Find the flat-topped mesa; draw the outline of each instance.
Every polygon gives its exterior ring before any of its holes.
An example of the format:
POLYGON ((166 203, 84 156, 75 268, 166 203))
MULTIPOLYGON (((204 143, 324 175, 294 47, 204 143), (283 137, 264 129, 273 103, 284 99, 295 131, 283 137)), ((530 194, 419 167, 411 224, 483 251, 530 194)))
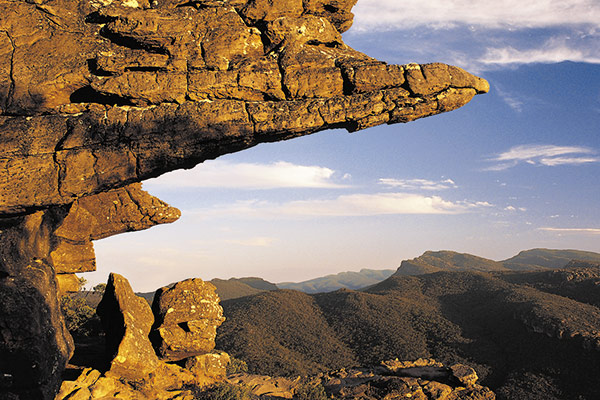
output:
POLYGON ((489 88, 487 82, 456 67, 440 64, 395 66, 375 60, 345 45, 340 34, 352 25, 354 0, 0 0, 0 244, 0 298, 5 305, 20 304, 10 309, 0 308, 0 327, 8 332, 0 342, 0 372, 12 383, 6 388, 0 384, 0 396, 51 398, 60 380, 60 371, 72 350, 55 295, 77 281, 72 273, 93 270, 96 265, 91 240, 176 220, 179 212, 142 191, 136 182, 265 142, 283 140, 332 128, 343 128, 353 131, 385 123, 406 122, 458 108, 489 88), (37 328, 49 327, 32 352, 19 337, 38 338, 37 328), (28 314, 30 318, 16 323, 15 316, 28 314), (28 296, 33 290, 41 293, 38 300, 28 296))
POLYGON ((9 214, 71 202, 80 197, 116 188, 179 168, 189 168, 202 161, 264 142, 282 140, 340 126, 352 131, 386 123, 405 122, 457 108, 467 103, 475 94, 488 91, 488 83, 456 67, 438 64, 396 66, 380 62, 344 45, 339 31, 349 28, 354 0, 276 1, 159 1, 156 6, 137 1, 117 2, 81 2, 73 0, 57 0, 36 4, 0 1, 0 83, 0 169, 0 214, 9 214))

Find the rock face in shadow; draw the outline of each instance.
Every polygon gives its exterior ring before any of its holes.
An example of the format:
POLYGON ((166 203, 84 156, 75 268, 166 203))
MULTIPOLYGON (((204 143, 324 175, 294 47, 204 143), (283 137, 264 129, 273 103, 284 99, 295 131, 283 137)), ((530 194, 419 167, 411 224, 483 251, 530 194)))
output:
POLYGON ((59 210, 37 211, 29 215, 0 220, 0 302, 0 374, 4 378, 0 383, 0 398, 10 398, 9 393, 17 398, 30 399, 53 399, 55 389, 60 383, 60 374, 56 371, 61 371, 73 353, 73 341, 66 328, 57 298, 57 287, 51 262, 48 257, 51 240, 51 226, 61 218, 59 210))
POLYGON ((210 282, 205 282, 200 279, 189 279, 178 283, 171 287, 163 287, 156 292, 153 302, 152 309, 156 320, 150 337, 161 359, 174 361, 193 356, 209 353, 214 349, 217 329, 225 319, 223 315, 223 309, 219 303, 219 296, 215 293, 216 288, 210 282))
MULTIPOLYGON (((340 126, 352 131, 386 123, 406 122, 458 108, 489 88, 487 82, 456 67, 440 64, 392 66, 346 47, 340 34, 351 26, 353 0, 305 0, 281 1, 246 0, 84 1, 72 0, 0 1, 0 219, 14 231, 27 232, 23 241, 3 240, 2 245, 16 251, 2 264, 2 293, 8 304, 29 301, 36 317, 23 322, 21 337, 32 336, 38 325, 53 326, 55 341, 35 364, 44 378, 30 380, 52 392, 56 390, 56 378, 69 354, 68 338, 56 309, 56 272, 62 275, 58 280, 66 291, 74 282, 69 273, 93 270, 95 261, 91 240, 175 220, 179 213, 131 184, 179 168, 189 168, 205 160, 267 142, 282 140, 340 126), (8 288, 15 282, 44 288, 37 300, 27 299, 31 290, 8 288), (38 214, 51 217, 42 225, 27 226, 38 214), (30 274, 42 264, 45 283, 30 274)), ((13 370, 25 345, 11 335, 2 334, 0 374, 10 375, 13 382, 0 387, 1 394, 17 392, 19 383, 27 380, 39 371, 13 370)), ((4 326, 14 326, 18 314, 6 309, 0 317, 4 326)))

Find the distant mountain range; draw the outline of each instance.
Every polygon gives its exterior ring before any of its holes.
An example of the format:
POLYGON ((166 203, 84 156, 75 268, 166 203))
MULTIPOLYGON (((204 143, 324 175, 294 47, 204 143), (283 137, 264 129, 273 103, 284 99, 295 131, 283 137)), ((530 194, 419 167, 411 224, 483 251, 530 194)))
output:
POLYGON ((386 279, 396 271, 392 269, 379 270, 367 269, 363 269, 358 272, 351 271, 334 274, 297 283, 285 282, 276 284, 279 289, 292 289, 307 293, 316 293, 333 291, 341 288, 354 289, 360 289, 380 282, 386 279))
MULTIPOLYGON (((377 284, 391 276, 420 275, 437 272, 463 271, 498 272, 556 269, 568 267, 568 263, 572 260, 595 262, 600 262, 600 254, 586 251, 571 250, 532 249, 524 251, 513 257, 503 261, 495 261, 469 254, 450 251, 428 251, 419 257, 403 261, 397 270, 389 269, 379 270, 363 269, 358 272, 353 271, 343 272, 300 282, 271 283, 261 278, 255 277, 220 279, 214 279, 209 281, 215 285, 222 301, 256 294, 265 291, 270 291, 280 289, 292 289, 307 293, 318 293, 329 292, 343 288, 357 290, 377 284)), ((151 302, 155 292, 136 293, 151 302)))
POLYGON ((600 263, 600 254, 594 252, 575 250, 565 250, 543 249, 539 248, 520 252, 519 254, 502 262, 504 266, 510 269, 517 270, 546 269, 555 269, 565 267, 572 260, 600 263))
MULTIPOLYGON (((276 285, 261 278, 255 277, 246 277, 244 278, 232 278, 225 280, 216 278, 208 281, 214 285, 215 285, 217 293, 222 301, 252 295, 265 291, 275 290, 279 289, 276 285)), ((137 295, 146 299, 151 305, 155 292, 138 292, 137 295)), ((170 287, 174 285, 174 282, 166 286, 170 287)))
POLYGON ((503 261, 495 261, 468 254, 449 251, 427 251, 421 256, 411 260, 404 260, 394 275, 418 275, 444 271, 478 271, 487 272, 510 271, 524 271, 565 268, 571 260, 600 262, 600 254, 592 252, 576 250, 533 249, 520 252, 518 255, 503 261))
POLYGON ((501 271, 507 270, 502 263, 468 254, 459 253, 451 251, 428 251, 419 257, 409 260, 402 261, 401 265, 395 273, 394 276, 407 275, 419 275, 444 271, 480 271, 484 272, 501 271))
MULTIPOLYGON (((481 382, 494 390, 500 400, 591 400, 600 398, 600 387, 597 383, 600 369, 600 255, 596 254, 598 262, 573 261, 563 270, 549 270, 551 264, 517 264, 537 266, 534 271, 518 271, 497 267, 502 264, 468 255, 449 252, 429 252, 410 264, 426 268, 443 266, 449 270, 411 276, 396 274, 362 291, 343 289, 328 293, 308 294, 293 290, 270 291, 222 302, 227 319, 218 331, 217 346, 234 356, 245 360, 253 372, 270 374, 301 375, 337 368, 372 364, 388 358, 410 359, 432 357, 446 363, 464 363, 474 367, 481 378, 481 382)), ((536 254, 544 258, 560 259, 562 253, 534 250, 518 254, 521 260, 536 254)))

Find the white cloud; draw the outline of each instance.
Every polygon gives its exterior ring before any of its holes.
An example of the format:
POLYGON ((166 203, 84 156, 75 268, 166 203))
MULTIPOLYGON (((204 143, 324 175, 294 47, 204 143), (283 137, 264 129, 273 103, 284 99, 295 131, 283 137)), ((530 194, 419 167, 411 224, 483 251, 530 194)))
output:
POLYGON ((543 227, 538 230, 549 232, 552 232, 560 234, 575 234, 596 235, 600 235, 600 228, 559 228, 547 227, 543 227))
POLYGON ((518 208, 511 205, 508 206, 504 208, 505 211, 514 212, 519 211, 524 212, 528 210, 524 207, 518 207, 518 208))
POLYGON ((379 178, 379 184, 401 189, 408 190, 423 190, 434 191, 450 189, 457 188, 457 186, 452 179, 447 179, 440 181, 434 181, 423 179, 405 179, 383 178, 379 178))
POLYGON ((528 144, 530 145, 524 145, 516 146, 488 160, 496 162, 496 164, 485 169, 491 171, 501 171, 515 166, 522 162, 533 165, 553 166, 564 165, 578 165, 590 163, 600 162, 600 157, 594 156, 596 152, 590 148, 579 146, 565 146, 528 144))
MULTIPOLYGON (((178 170, 164 175, 158 178, 149 180, 143 183, 148 190, 159 187, 180 187, 250 189, 299 188, 343 188, 348 186, 334 182, 335 171, 325 167, 299 165, 282 161, 269 164, 249 163, 233 163, 218 160, 214 161, 207 161, 190 170, 178 170)), ((347 180, 350 176, 344 175, 342 179, 347 180)))
POLYGON ((431 0, 427 1, 417 0, 359 0, 353 11, 355 15, 355 30, 378 30, 409 29, 424 25, 432 27, 447 28, 457 25, 465 25, 482 26, 486 28, 534 28, 576 25, 600 26, 600 3, 596 0, 544 0, 525 2, 518 0, 479 0, 475 1, 453 0, 431 0))
POLYGON ((555 157, 553 158, 543 158, 539 160, 540 163, 547 166, 567 165, 573 165, 591 163, 600 162, 600 158, 596 157, 555 157))
POLYGON ((600 63, 600 49, 598 45, 593 46, 575 41, 570 43, 566 38, 550 38, 538 48, 522 49, 517 49, 513 47, 488 48, 483 56, 477 61, 487 65, 493 64, 497 65, 514 64, 549 63, 556 63, 566 61, 594 63, 596 64, 600 63))
POLYGON ((332 199, 321 199, 301 200, 280 204, 261 201, 245 201, 193 212, 200 217, 241 216, 255 218, 307 217, 346 217, 411 214, 460 214, 491 206, 489 202, 450 201, 437 196, 425 196, 417 194, 397 192, 393 193, 360 194, 342 195, 332 199))

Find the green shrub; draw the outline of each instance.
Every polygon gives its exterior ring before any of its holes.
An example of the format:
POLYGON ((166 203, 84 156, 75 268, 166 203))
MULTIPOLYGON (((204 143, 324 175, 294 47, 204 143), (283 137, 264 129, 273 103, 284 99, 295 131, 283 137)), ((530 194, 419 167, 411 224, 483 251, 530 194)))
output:
POLYGON ((248 372, 248 366, 246 362, 240 359, 234 358, 236 357, 231 357, 226 369, 227 374, 246 373, 248 372))
POLYGON ((61 307, 63 315, 65 319, 66 326, 70 333, 75 337, 88 337, 96 335, 100 335, 102 331, 100 321, 94 309, 90 307, 84 298, 74 297, 66 295, 61 298, 61 307))
POLYGON ((194 394, 196 400, 255 400, 259 398, 251 393, 251 389, 245 385, 236 385, 224 382, 213 385, 208 388, 197 391, 194 394))
POLYGON ((300 384, 296 389, 295 394, 295 398, 299 400, 327 400, 327 396, 324 387, 320 384, 314 384, 306 383, 304 384, 300 384))

